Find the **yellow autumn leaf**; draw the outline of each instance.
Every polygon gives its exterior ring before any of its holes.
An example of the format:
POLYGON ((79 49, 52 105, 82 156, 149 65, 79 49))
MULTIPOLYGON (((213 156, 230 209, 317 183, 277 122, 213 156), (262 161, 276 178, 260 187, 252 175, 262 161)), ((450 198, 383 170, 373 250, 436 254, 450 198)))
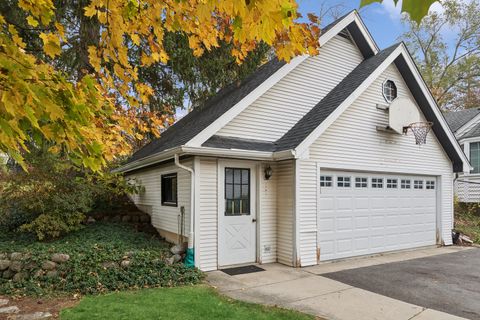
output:
POLYGON ((27 22, 30 26, 37 27, 39 23, 38 22, 36 19, 31 16, 28 16, 27 18, 27 22))
POLYGON ((56 35, 52 33, 41 33, 39 37, 43 40, 44 51, 49 57, 54 58, 61 53, 60 40, 57 35, 56 35))

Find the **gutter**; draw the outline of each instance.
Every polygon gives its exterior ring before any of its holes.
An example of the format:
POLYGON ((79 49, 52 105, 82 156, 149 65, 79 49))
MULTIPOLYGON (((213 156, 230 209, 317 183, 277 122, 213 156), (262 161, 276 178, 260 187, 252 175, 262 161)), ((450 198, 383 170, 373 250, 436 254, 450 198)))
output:
POLYGON ((178 152, 174 156, 174 162, 177 167, 190 172, 191 176, 191 183, 190 187, 191 191, 190 202, 190 228, 188 238, 188 245, 185 259, 184 264, 188 267, 195 267, 194 242, 194 238, 195 234, 194 233, 195 201, 195 173, 193 169, 180 163, 178 152))

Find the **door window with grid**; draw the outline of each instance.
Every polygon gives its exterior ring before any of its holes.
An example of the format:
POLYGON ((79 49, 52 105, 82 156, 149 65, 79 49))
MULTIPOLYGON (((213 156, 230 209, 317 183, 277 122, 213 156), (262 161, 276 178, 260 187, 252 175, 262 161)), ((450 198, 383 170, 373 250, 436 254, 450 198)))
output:
POLYGON ((238 168, 225 168, 225 216, 229 216, 250 215, 250 169, 238 168))

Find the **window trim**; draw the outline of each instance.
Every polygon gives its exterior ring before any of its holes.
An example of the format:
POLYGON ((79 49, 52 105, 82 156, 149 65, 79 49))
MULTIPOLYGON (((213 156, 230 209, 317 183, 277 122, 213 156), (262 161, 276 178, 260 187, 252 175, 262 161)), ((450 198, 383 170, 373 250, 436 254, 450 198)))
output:
POLYGON ((163 206, 178 207, 178 173, 176 172, 171 172, 173 173, 169 173, 163 174, 161 176, 161 205, 163 206), (176 180, 174 193, 175 195, 175 202, 165 200, 166 195, 164 193, 165 187, 164 183, 164 179, 168 179, 172 178, 176 178, 174 179, 176 180))
POLYGON ((382 87, 382 94, 385 100, 389 103, 393 102, 394 100, 398 98, 398 88, 395 82, 391 79, 387 79, 383 82, 382 87), (386 84, 388 83, 392 83, 395 88, 395 96, 393 99, 389 99, 385 93, 386 84))
MULTIPOLYGON (((225 217, 244 216, 250 216, 252 213, 252 180, 251 169, 242 167, 229 167, 225 166, 224 169, 224 202, 225 200, 224 209, 224 213, 223 213, 225 217), (227 173, 226 175, 227 170, 233 170, 232 177, 232 192, 234 192, 235 180, 235 176, 234 171, 239 169, 241 173, 243 170, 248 171, 248 197, 245 199, 241 197, 239 199, 235 199, 235 194, 233 194, 234 199, 227 199, 227 184, 231 184, 227 182, 227 173), (244 201, 242 200, 248 200, 248 212, 239 212, 239 214, 227 214, 227 200, 233 201, 238 200, 244 201)), ((240 187, 240 196, 242 192, 241 189, 245 185, 242 180, 241 174, 240 172, 240 180, 241 178, 240 187)))

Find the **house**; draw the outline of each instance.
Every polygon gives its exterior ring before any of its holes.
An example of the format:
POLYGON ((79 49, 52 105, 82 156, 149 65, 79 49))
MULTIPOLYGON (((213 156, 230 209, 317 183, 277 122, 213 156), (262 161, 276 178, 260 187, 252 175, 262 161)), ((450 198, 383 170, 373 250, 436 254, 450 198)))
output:
POLYGON ((473 108, 464 110, 446 113, 445 116, 446 120, 471 164, 472 169, 464 173, 459 173, 458 177, 455 181, 455 192, 460 202, 480 202, 480 108, 473 108))
POLYGON ((243 82, 225 88, 203 106, 195 109, 134 155, 119 171, 145 186, 145 192, 132 197, 138 206, 151 214, 153 224, 163 236, 174 241, 180 233, 189 239, 189 247, 194 249, 194 264, 202 270, 212 270, 233 265, 276 262, 297 267, 309 266, 324 261, 432 245, 450 245, 453 220, 453 173, 468 170, 468 161, 426 86, 404 44, 400 43, 383 50, 379 49, 357 13, 353 11, 325 28, 320 38, 321 50, 318 56, 300 56, 287 63, 275 59, 265 64, 243 82), (417 146, 411 131, 405 136, 402 131, 413 122, 434 124, 424 146, 417 146))

